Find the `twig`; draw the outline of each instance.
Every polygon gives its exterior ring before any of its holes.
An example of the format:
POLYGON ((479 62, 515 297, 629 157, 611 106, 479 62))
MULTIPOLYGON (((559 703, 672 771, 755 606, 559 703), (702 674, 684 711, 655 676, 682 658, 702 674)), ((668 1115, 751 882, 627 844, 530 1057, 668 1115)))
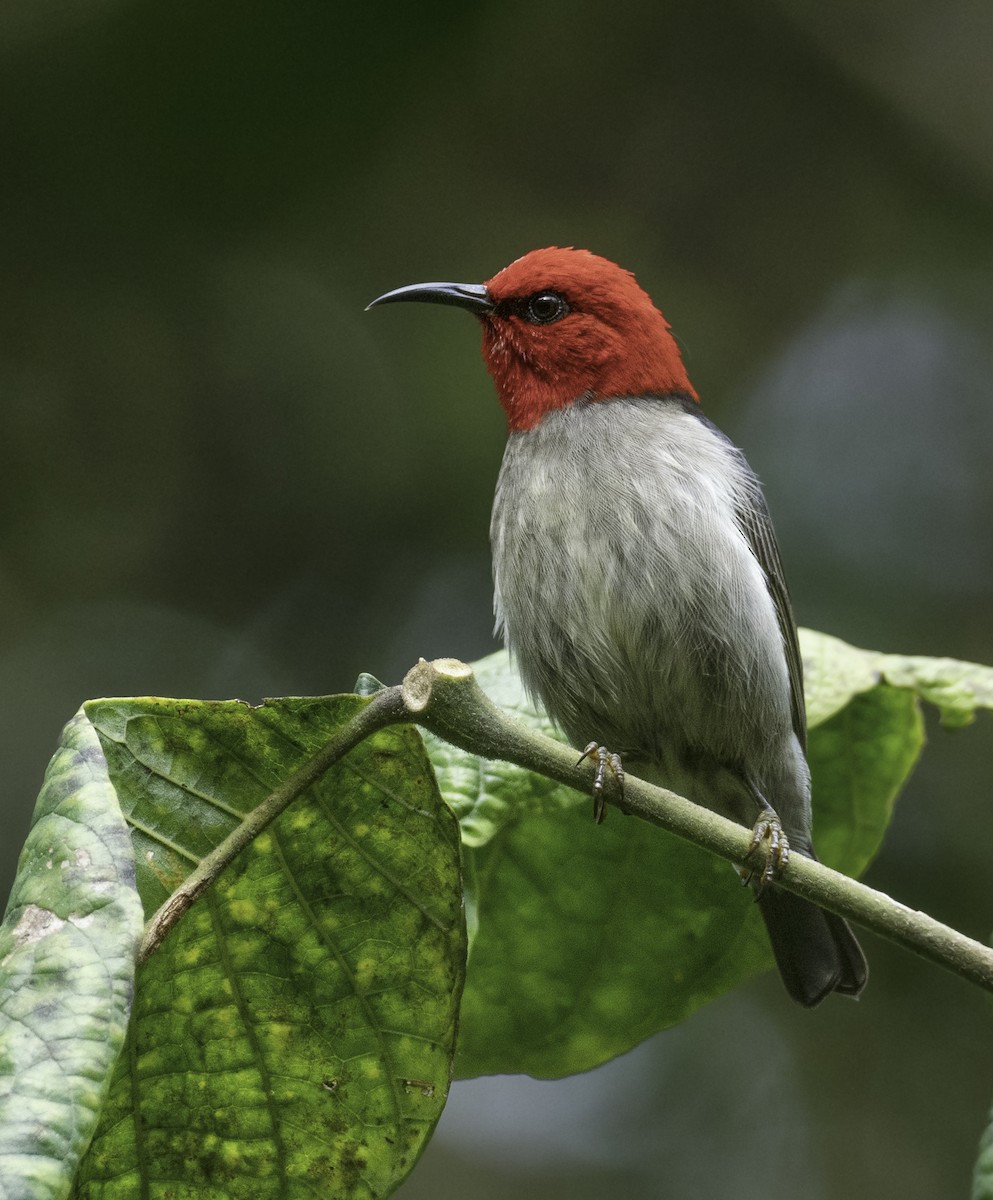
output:
MULTIPOLYGON (((451 658, 417 663, 398 687, 382 689, 322 750, 260 805, 200 865, 148 923, 139 962, 151 955, 181 915, 248 843, 335 762, 371 733, 390 724, 413 722, 478 757, 508 761, 586 793, 590 790, 590 766, 577 764, 575 751, 519 722, 495 706, 480 689, 469 666, 451 658)), ((778 881, 778 885, 854 922, 993 992, 993 950, 890 898, 817 862, 793 854, 778 881)), ((611 801, 624 812, 637 816, 742 867, 751 848, 751 831, 676 794, 627 775, 622 800, 611 801)))

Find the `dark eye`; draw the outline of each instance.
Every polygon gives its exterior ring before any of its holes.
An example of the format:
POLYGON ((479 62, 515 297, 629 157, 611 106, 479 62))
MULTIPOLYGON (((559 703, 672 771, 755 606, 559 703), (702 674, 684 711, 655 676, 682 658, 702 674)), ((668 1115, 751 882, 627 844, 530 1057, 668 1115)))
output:
POLYGON ((542 291, 531 296, 524 302, 524 316, 531 323, 542 325, 552 323, 566 316, 570 311, 566 300, 559 294, 553 291, 542 291))

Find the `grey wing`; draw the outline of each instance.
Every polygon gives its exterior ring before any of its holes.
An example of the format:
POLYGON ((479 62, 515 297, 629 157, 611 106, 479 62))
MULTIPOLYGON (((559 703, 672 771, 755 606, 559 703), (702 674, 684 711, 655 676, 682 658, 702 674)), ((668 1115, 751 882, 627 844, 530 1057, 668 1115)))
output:
POLYGON ((736 514, 740 527, 765 575, 774 606, 786 656, 791 692, 791 711, 793 728, 802 747, 806 751, 806 722, 803 683, 803 671, 793 608, 782 565, 777 542, 767 504, 758 482, 749 470, 752 486, 746 502, 737 506, 736 514))

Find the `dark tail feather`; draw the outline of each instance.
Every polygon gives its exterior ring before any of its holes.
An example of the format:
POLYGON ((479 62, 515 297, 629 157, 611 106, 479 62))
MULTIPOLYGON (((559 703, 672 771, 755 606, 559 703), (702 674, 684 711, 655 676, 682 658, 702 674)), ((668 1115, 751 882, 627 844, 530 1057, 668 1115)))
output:
POLYGON ((842 918, 822 910, 800 897, 771 886, 758 895, 758 904, 766 925, 776 962, 788 992, 800 1005, 813 1008, 833 990, 856 998, 864 988, 868 973, 866 961, 858 942, 848 925, 842 918))

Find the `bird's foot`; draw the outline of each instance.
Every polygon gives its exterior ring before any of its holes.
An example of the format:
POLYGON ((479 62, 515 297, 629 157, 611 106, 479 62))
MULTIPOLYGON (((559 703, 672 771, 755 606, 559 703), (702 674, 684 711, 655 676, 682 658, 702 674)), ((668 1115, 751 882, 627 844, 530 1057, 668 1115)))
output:
POLYGON ((741 871, 743 884, 751 884, 755 887, 756 893, 760 893, 780 875, 788 863, 790 851, 788 838, 776 813, 770 807, 761 813, 753 828, 752 839, 745 861, 754 860, 755 867, 747 866, 741 871))
POLYGON ((577 765, 589 758, 595 758, 596 762, 593 784, 594 821, 598 824, 602 824, 606 814, 605 783, 608 768, 615 780, 620 798, 623 798, 624 784, 624 772, 620 756, 595 742, 590 742, 580 757, 577 765))

